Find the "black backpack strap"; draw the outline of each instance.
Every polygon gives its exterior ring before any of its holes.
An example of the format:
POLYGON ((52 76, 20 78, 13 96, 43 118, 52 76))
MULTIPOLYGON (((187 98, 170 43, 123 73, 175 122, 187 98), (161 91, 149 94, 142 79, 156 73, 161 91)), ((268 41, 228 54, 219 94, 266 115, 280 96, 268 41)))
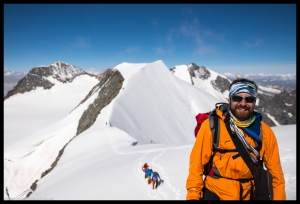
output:
POLYGON ((209 115, 209 120, 210 128, 212 132, 213 138, 213 149, 217 149, 218 148, 219 138, 220 133, 219 132, 219 121, 218 117, 215 113, 215 110, 213 110, 209 115))
POLYGON ((218 115, 216 113, 216 109, 220 108, 219 109, 224 113, 226 110, 227 112, 228 103, 224 103, 223 102, 215 104, 215 109, 214 109, 211 111, 208 117, 209 119, 210 128, 212 133, 213 138, 212 147, 213 153, 210 158, 208 163, 207 164, 204 169, 204 175, 210 174, 209 173, 212 167, 213 159, 217 151, 218 152, 222 153, 231 152, 237 152, 237 149, 218 149, 220 135, 219 120, 220 120, 218 115))
POLYGON ((213 138, 212 147, 213 153, 210 158, 207 164, 205 165, 204 170, 204 175, 208 175, 212 167, 213 159, 217 150, 219 141, 219 120, 217 115, 216 114, 215 109, 210 112, 208 117, 209 121, 209 123, 213 138))
POLYGON ((215 109, 214 109, 210 112, 209 117, 210 128, 212 132, 213 138, 213 149, 217 149, 218 147, 220 134, 219 121, 219 117, 216 113, 216 109, 222 110, 223 115, 226 111, 227 113, 228 103, 220 102, 215 104, 215 109))

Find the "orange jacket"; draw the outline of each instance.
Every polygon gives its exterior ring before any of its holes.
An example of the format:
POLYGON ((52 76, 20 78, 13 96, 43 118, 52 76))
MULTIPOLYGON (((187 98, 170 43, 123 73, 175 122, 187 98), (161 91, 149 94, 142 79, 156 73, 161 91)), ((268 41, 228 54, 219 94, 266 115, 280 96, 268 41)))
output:
MULTIPOLYGON (((213 153, 212 148, 212 142, 213 136, 210 129, 209 120, 205 120, 197 135, 194 145, 190 154, 189 174, 188 175, 186 185, 187 192, 186 199, 189 200, 200 200, 203 196, 202 190, 204 186, 211 191, 218 195, 221 200, 239 200, 240 186, 239 181, 231 180, 223 178, 213 178, 208 176, 204 180, 203 172, 205 164, 208 162, 213 153)), ((262 132, 262 146, 260 154, 266 167, 271 174, 273 178, 272 184, 273 188, 273 200, 286 200, 285 185, 285 180, 281 165, 278 146, 276 138, 271 128, 263 122, 261 122, 262 132)), ((221 176, 237 179, 237 178, 242 178, 246 179, 253 177, 247 165, 241 157, 234 159, 231 157, 237 153, 235 152, 227 152, 222 154, 217 152, 213 159, 213 166, 217 168, 221 176)), ((225 149, 234 149, 236 148, 227 130, 221 110, 217 110, 217 114, 221 117, 219 128, 220 128, 220 136, 218 148, 225 149)), ((250 200, 250 191, 253 180, 248 182, 242 183, 244 200, 250 200)), ((255 143, 253 139, 243 131, 246 139, 250 145, 255 146, 255 143)))

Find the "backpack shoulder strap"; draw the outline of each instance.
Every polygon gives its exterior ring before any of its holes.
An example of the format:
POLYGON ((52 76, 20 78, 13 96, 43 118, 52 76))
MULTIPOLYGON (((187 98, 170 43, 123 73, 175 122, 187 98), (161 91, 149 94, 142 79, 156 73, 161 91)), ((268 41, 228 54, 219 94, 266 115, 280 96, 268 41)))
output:
POLYGON ((209 115, 209 123, 212 134, 213 139, 212 146, 213 153, 210 158, 207 164, 205 165, 203 174, 205 175, 209 175, 213 176, 215 174, 212 170, 212 166, 214 155, 215 157, 216 152, 224 153, 229 152, 237 152, 237 149, 218 149, 219 142, 220 136, 220 130, 219 126, 220 120, 219 116, 216 113, 216 109, 218 109, 222 111, 223 115, 226 114, 228 103, 218 103, 215 105, 215 109, 212 110, 209 115))
POLYGON ((227 111, 228 103, 226 103, 220 102, 215 105, 215 109, 212 110, 209 115, 209 120, 210 128, 212 132, 213 138, 213 149, 217 149, 218 147, 220 135, 219 122, 219 117, 216 113, 216 109, 217 109, 221 110, 223 114, 227 111))
POLYGON ((220 133, 219 132, 219 121, 218 117, 215 112, 215 108, 209 115, 209 121, 211 132, 212 130, 213 141, 212 146, 213 144, 213 149, 217 149, 218 147, 220 133))

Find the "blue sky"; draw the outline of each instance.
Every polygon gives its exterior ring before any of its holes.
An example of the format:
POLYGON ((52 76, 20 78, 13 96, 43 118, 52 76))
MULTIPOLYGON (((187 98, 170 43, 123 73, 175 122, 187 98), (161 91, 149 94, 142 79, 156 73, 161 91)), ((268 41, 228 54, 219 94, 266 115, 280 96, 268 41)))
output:
POLYGON ((56 61, 62 61, 86 70, 91 68, 103 70, 114 67, 123 62, 136 63, 150 63, 161 59, 170 68, 182 64, 187 64, 193 62, 200 66, 205 66, 221 74, 226 73, 244 74, 249 73, 281 74, 296 73, 296 4, 122 4, 4 4, 4 68, 9 70, 27 72, 34 67, 42 65, 49 65, 56 61))

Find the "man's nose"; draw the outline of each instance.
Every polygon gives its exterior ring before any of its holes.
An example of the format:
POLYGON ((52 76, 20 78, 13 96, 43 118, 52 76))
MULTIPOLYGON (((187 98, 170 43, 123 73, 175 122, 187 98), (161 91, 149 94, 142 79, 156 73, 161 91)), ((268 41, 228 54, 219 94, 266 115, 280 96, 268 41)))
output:
POLYGON ((247 103, 244 97, 240 103, 243 105, 246 105, 247 103))

